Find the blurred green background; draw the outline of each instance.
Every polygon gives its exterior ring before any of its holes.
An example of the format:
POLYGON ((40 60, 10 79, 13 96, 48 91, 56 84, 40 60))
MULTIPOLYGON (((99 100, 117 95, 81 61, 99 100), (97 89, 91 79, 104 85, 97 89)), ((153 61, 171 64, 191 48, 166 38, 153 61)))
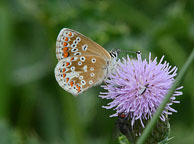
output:
MULTIPOLYGON (((54 144, 109 144, 118 143, 116 138, 114 138, 116 118, 108 118, 114 111, 102 109, 101 106, 109 102, 98 97, 99 92, 103 90, 99 86, 90 89, 76 98, 61 89, 57 83, 54 76, 54 69, 57 62, 55 52, 55 44, 57 35, 61 29, 65 27, 77 30, 97 42, 108 50, 115 48, 124 49, 135 51, 139 50, 143 52, 143 57, 147 57, 148 53, 152 51, 152 55, 160 57, 165 54, 165 59, 172 65, 176 65, 180 70, 194 46, 194 0, 143 0, 119 0, 47 0, 6 0, 0 2, 0 144, 45 144, 49 143, 54 144)), ((176 144, 194 144, 194 65, 193 63, 180 85, 184 85, 184 95, 176 98, 182 102, 172 106, 179 111, 170 117, 171 127, 171 136, 175 136, 169 143, 176 144)))

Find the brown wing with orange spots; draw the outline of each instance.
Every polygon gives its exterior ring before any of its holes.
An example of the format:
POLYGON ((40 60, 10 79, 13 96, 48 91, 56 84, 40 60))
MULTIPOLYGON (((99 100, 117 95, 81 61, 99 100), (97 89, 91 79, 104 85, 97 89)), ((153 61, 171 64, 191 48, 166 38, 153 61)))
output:
POLYGON ((98 56, 76 56, 74 60, 66 61, 59 61, 55 69, 55 75, 58 82, 61 87, 65 90, 73 94, 74 95, 80 94, 81 93, 87 89, 102 82, 106 74, 107 70, 107 65, 105 60, 98 56))
POLYGON ((96 55, 104 58, 105 59, 110 60, 111 58, 110 54, 102 47, 87 37, 73 30, 66 28, 65 28, 61 30, 57 38, 56 47, 56 51, 57 59, 59 60, 70 57, 73 57, 77 55, 96 55))

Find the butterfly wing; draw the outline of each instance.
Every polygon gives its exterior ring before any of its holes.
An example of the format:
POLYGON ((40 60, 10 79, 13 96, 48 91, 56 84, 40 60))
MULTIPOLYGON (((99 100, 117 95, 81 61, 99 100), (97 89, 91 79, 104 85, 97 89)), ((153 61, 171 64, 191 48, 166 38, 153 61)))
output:
POLYGON ((106 74, 107 70, 107 65, 105 60, 98 56, 91 56, 85 55, 87 56, 77 56, 73 58, 76 60, 72 61, 63 60, 59 61, 55 69, 55 74, 57 81, 62 88, 67 91, 73 94, 74 95, 80 94, 81 93, 89 88, 102 82, 106 74))
POLYGON ((87 37, 78 32, 71 29, 65 28, 61 30, 57 38, 56 47, 56 51, 57 59, 59 60, 76 55, 97 55, 104 58, 105 59, 110 60, 111 58, 110 54, 102 47, 98 44, 87 37))
POLYGON ((61 30, 58 36, 56 46, 56 52, 57 58, 59 61, 55 69, 55 76, 57 81, 62 88, 67 91, 75 95, 82 93, 82 92, 91 87, 102 82, 107 72, 108 64, 111 60, 111 56, 110 55, 106 50, 96 43, 85 36, 73 30, 64 28, 66 29, 61 30))

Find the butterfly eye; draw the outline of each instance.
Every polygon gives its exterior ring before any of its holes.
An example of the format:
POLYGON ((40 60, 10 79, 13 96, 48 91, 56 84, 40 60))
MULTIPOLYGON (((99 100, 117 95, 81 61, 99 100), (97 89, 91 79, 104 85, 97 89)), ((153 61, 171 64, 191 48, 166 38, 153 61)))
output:
POLYGON ((91 62, 94 63, 96 62, 96 59, 94 58, 92 58, 91 62))
POLYGON ((87 50, 88 46, 87 44, 86 44, 82 46, 82 50, 85 51, 87 50))

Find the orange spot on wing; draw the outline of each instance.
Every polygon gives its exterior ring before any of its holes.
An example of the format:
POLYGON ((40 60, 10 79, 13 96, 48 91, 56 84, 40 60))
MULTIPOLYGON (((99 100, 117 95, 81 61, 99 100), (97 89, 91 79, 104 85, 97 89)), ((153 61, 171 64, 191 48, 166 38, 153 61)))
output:
POLYGON ((72 36, 72 33, 70 31, 69 36, 72 36))
POLYGON ((67 46, 67 42, 64 42, 63 45, 66 46, 67 46))
POLYGON ((66 76, 65 72, 63 75, 63 78, 67 77, 66 76))
MULTIPOLYGON (((63 55, 65 58, 69 56, 69 53, 68 52, 64 52, 64 55, 63 55)), ((66 64, 67 64, 67 63, 66 62, 66 64)))
POLYGON ((74 82, 72 80, 70 83, 71 88, 72 87, 73 87, 74 82))
POLYGON ((68 50, 68 47, 64 47, 63 49, 63 53, 64 52, 68 50))
POLYGON ((69 78, 66 78, 66 84, 69 80, 69 78))
POLYGON ((64 68, 63 71, 63 73, 67 70, 64 68))
POLYGON ((69 60, 73 61, 74 59, 74 57, 73 57, 69 60))
POLYGON ((76 86, 76 88, 79 94, 80 90, 81 92, 81 88, 78 83, 76 86))
POLYGON ((77 91, 80 92, 81 91, 81 87, 79 86, 78 85, 77 91))
POLYGON ((65 41, 68 41, 68 37, 65 37, 65 41))
POLYGON ((71 64, 68 62, 66 62, 66 66, 69 66, 71 64))

